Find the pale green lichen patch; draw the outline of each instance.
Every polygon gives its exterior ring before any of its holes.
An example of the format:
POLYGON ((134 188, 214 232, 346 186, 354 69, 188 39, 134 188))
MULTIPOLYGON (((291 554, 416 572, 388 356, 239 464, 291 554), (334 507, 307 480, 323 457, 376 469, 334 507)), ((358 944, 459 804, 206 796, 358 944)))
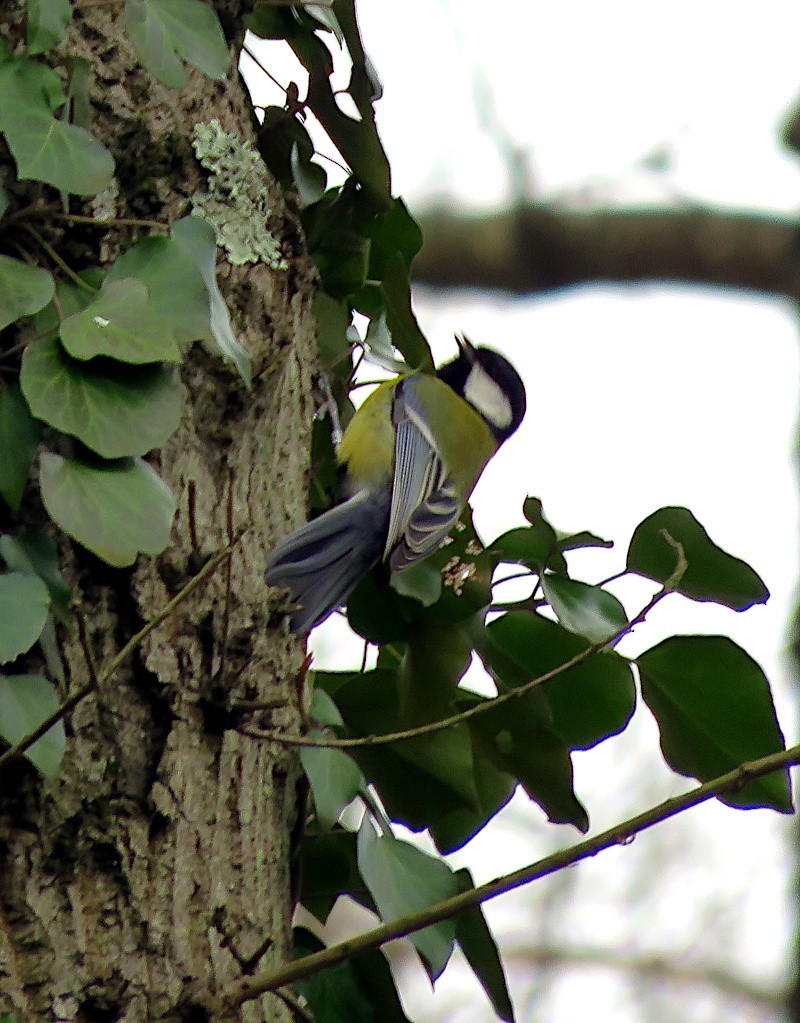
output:
POLYGON ((193 147, 198 160, 208 174, 208 191, 192 196, 193 208, 214 226, 218 244, 226 250, 230 262, 238 265, 264 261, 274 269, 286 269, 288 264, 281 251, 280 242, 269 230, 268 223, 271 216, 271 198, 275 187, 260 157, 248 143, 226 132, 215 118, 212 122, 196 124, 193 135, 193 147))

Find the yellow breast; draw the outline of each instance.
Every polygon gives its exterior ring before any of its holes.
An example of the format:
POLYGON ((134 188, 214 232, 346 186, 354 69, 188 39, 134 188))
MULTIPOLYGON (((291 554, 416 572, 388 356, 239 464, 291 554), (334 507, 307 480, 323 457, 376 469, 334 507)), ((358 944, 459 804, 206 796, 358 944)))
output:
POLYGON ((366 400, 353 417, 345 431, 338 452, 339 462, 346 467, 354 489, 373 487, 391 479, 393 469, 395 436, 391 417, 392 401, 397 379, 381 384, 366 400))

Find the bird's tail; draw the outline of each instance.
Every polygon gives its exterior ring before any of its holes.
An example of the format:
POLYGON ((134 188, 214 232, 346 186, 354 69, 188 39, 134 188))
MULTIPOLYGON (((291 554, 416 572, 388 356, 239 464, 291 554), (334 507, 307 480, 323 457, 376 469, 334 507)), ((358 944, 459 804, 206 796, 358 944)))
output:
POLYGON ((288 535, 276 547, 267 562, 266 579, 269 586, 289 588, 293 602, 300 607, 290 615, 292 631, 298 634, 307 633, 344 602, 361 577, 380 560, 383 552, 388 524, 388 503, 384 495, 362 490, 344 503, 333 508, 288 535))

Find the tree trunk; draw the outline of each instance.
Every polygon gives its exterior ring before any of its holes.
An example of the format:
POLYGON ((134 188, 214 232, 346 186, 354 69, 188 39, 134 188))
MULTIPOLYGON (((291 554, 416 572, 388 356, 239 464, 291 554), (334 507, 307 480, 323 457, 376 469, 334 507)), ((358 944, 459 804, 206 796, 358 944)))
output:
MULTIPOLYGON (((273 207, 289 270, 220 264, 218 275, 237 336, 254 360, 254 385, 249 391, 222 361, 196 346, 187 353, 181 370, 187 401, 180 429, 152 460, 180 503, 172 543, 160 558, 141 559, 134 571, 111 569, 78 547, 64 553, 78 613, 60 638, 70 691, 83 685, 206 561, 242 531, 232 556, 165 620, 107 683, 78 706, 67 721, 68 747, 59 784, 46 785, 21 761, 6 769, 0 801, 0 1009, 26 1021, 137 1021, 204 1018, 190 1007, 247 972, 291 957, 290 836, 296 815, 296 757, 237 731, 236 703, 262 704, 280 728, 296 728, 303 709, 304 650, 280 628, 271 628, 262 566, 275 538, 304 519, 311 418, 311 388, 314 365, 313 276, 294 219, 276 189, 273 207)), ((230 134, 253 141, 250 101, 235 69, 219 84, 190 68, 187 88, 166 90, 144 70, 124 33, 122 3, 78 7, 64 50, 87 58, 93 69, 94 131, 117 159, 117 193, 89 201, 85 213, 113 200, 113 215, 172 221, 191 212, 187 198, 203 187, 203 174, 190 148, 192 128, 216 118, 230 134)), ((123 229, 69 228, 70 253, 75 266, 109 264, 134 238, 123 229)), ((287 1010, 272 994, 236 1013, 237 1020, 284 1020, 287 1010)), ((235 7, 217 4, 227 30, 235 7)))

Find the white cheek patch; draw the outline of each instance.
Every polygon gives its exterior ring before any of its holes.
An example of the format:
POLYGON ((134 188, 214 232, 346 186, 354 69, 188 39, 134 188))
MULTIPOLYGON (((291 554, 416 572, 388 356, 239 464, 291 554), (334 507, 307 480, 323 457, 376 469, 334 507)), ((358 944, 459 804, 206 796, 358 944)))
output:
POLYGON ((504 392, 480 364, 476 363, 471 369, 465 385, 464 394, 465 399, 486 419, 498 429, 506 429, 511 425, 513 416, 510 403, 504 392))

